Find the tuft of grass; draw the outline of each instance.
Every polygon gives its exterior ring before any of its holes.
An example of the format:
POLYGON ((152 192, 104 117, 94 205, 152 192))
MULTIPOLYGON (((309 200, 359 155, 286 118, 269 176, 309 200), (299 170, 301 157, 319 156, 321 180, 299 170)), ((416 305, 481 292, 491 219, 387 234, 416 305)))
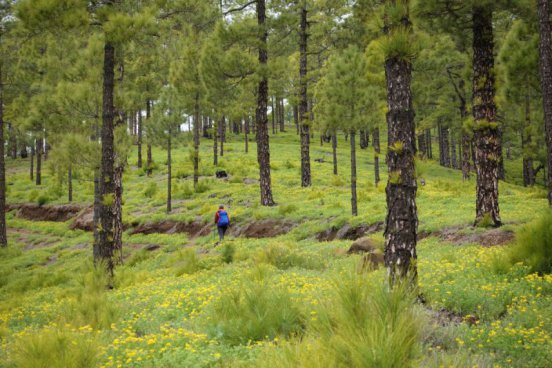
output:
POLYGON ((235 253, 236 250, 234 245, 230 242, 226 242, 222 245, 221 250, 221 255, 223 262, 228 264, 233 262, 235 253))
POLYGON ((531 272, 548 273, 552 273, 552 211, 548 210, 546 213, 535 221, 526 225, 519 230, 516 235, 516 244, 510 250, 508 256, 510 264, 514 264, 518 262, 523 262, 530 268, 531 272))
POLYGON ((272 273, 261 267, 249 274, 238 288, 225 291, 213 305, 207 319, 210 323, 207 327, 210 335, 230 345, 237 345, 264 340, 272 340, 278 337, 286 338, 299 335, 303 332, 304 318, 298 307, 293 301, 289 292, 286 288, 274 285, 272 273))
POLYGON ((66 330, 46 328, 38 332, 25 334, 21 336, 16 340, 13 352, 13 365, 20 368, 30 368, 45 367, 54 368, 77 367, 82 368, 95 367, 99 364, 100 347, 93 335, 74 332, 66 330))
POLYGON ((176 270, 175 275, 180 276, 184 274, 192 274, 196 272, 200 269, 199 258, 195 250, 191 248, 186 248, 188 249, 181 250, 177 252, 177 259, 174 267, 176 270))
POLYGON ((293 267, 297 267, 307 269, 319 270, 325 268, 325 262, 319 257, 301 254, 297 251, 283 244, 271 244, 260 249, 255 258, 256 264, 263 263, 270 264, 282 270, 286 270, 293 267))
POLYGON ((148 184, 148 186, 144 189, 143 193, 146 198, 153 198, 153 197, 157 192, 158 189, 156 183, 154 182, 152 182, 148 184))

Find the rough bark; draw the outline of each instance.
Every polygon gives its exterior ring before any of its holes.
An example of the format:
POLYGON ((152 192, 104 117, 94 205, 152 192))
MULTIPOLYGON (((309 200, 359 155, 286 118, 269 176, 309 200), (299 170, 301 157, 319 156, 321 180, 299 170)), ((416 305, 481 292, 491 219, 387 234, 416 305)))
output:
POLYGON ((306 4, 304 1, 303 6, 300 10, 299 52, 300 51, 299 69, 300 97, 298 112, 301 138, 301 143, 300 147, 301 153, 301 187, 309 187, 311 183, 310 152, 310 137, 309 114, 307 90, 307 49, 308 29, 306 4))
POLYGON ((351 161, 351 206, 352 216, 358 216, 357 201, 357 178, 356 155, 356 148, 355 137, 356 133, 355 130, 350 130, 350 139, 351 161))
POLYGON ((387 212, 385 230, 385 253, 384 258, 387 269, 390 285, 394 285, 404 280, 415 283, 417 276, 416 257, 417 227, 418 223, 416 201, 417 185, 415 175, 415 166, 414 161, 416 152, 415 143, 415 129, 411 87, 412 65, 410 61, 394 57, 386 59, 385 66, 388 110, 387 114, 388 134, 388 143, 389 147, 386 158, 389 174, 389 178, 386 188, 387 212))
POLYGON ((443 127, 439 122, 438 126, 439 136, 439 147, 440 161, 440 165, 446 167, 451 167, 450 158, 449 135, 449 127, 443 127))
POLYGON ((374 173, 375 185, 377 186, 380 181, 379 155, 381 151, 380 146, 380 134, 379 127, 375 127, 373 131, 373 137, 374 159, 374 173))
POLYGON ((13 160, 17 159, 17 141, 16 130, 11 123, 7 123, 8 127, 8 131, 9 151, 10 155, 13 160))
POLYGON ((196 95, 195 99, 194 110, 193 140, 194 149, 193 164, 194 173, 193 176, 193 183, 195 189, 198 183, 199 175, 199 158, 200 136, 200 124, 203 122, 200 116, 199 101, 199 95, 196 95))
POLYGON ((114 167, 114 185, 115 191, 113 232, 114 232, 113 239, 114 237, 114 252, 118 253, 117 259, 117 263, 122 264, 123 262, 123 255, 122 250, 123 246, 122 242, 123 232, 122 203, 123 189, 123 180, 124 164, 119 164, 114 167))
POLYGON ((365 149, 368 147, 369 143, 368 139, 368 135, 367 131, 363 130, 360 130, 359 133, 359 145, 361 149, 365 149))
POLYGON ((3 99, 4 97, 3 92, 4 88, 2 74, 2 62, 0 59, 0 247, 7 247, 7 236, 6 219, 5 215, 6 211, 6 182, 5 178, 4 135, 3 105, 3 99))
POLYGON ((334 131, 331 136, 332 149, 333 167, 333 173, 334 175, 338 175, 337 153, 337 136, 335 131, 334 131))
POLYGON ((427 129, 426 130, 426 137, 427 151, 428 157, 429 159, 433 159, 432 148, 432 142, 431 129, 429 128, 427 129))
POLYGON ((492 16, 492 7, 473 7, 472 17, 473 25, 473 112, 475 124, 474 133, 475 161, 477 177, 476 212, 475 225, 486 219, 490 220, 494 226, 500 226, 498 182, 499 146, 499 139, 496 118, 494 63, 493 50, 494 46, 492 16))
POLYGON ((29 171, 30 176, 30 180, 33 181, 34 179, 34 162, 35 152, 35 148, 34 144, 31 144, 30 163, 30 173, 29 171))
POLYGON ((450 141, 451 147, 450 145, 451 159, 450 157, 451 163, 451 167, 454 169, 458 169, 457 158, 457 150, 456 152, 457 147, 456 142, 456 138, 454 132, 450 132, 450 141))
POLYGON ((43 143, 42 139, 37 139, 36 142, 36 167, 35 184, 37 185, 41 185, 41 177, 42 161, 43 143))
MULTIPOLYGON (((272 196, 270 167, 270 157, 267 110, 268 100, 268 81, 266 75, 263 73, 259 81, 258 87, 256 113, 256 123, 257 155, 260 173, 260 185, 261 205, 266 206, 272 206, 275 204, 272 196)), ((257 0, 256 5, 256 12, 258 25, 260 29, 259 40, 258 60, 260 65, 260 70, 266 70, 268 58, 267 51, 267 42, 268 34, 266 26, 266 17, 265 0, 257 0)))
POLYGON ((101 158, 100 181, 100 191, 101 199, 99 213, 101 226, 98 232, 98 240, 95 246, 98 250, 99 259, 95 259, 96 263, 101 262, 111 278, 113 275, 114 263, 113 259, 114 251, 114 234, 113 230, 114 218, 114 208, 113 210, 115 196, 114 173, 114 117, 115 113, 114 104, 114 81, 115 47, 111 42, 106 41, 104 48, 103 83, 102 117, 101 138, 101 158))
POLYGON ((218 164, 218 143, 219 131, 220 130, 219 125, 221 124, 214 121, 213 134, 213 163, 216 167, 218 164))
POLYGON ((296 133, 298 136, 300 132, 299 125, 299 117, 298 106, 293 106, 293 113, 294 123, 296 127, 296 133))
POLYGON ((418 135, 418 152, 421 158, 427 158, 428 156, 427 151, 426 136, 425 132, 422 132, 422 133, 418 135))

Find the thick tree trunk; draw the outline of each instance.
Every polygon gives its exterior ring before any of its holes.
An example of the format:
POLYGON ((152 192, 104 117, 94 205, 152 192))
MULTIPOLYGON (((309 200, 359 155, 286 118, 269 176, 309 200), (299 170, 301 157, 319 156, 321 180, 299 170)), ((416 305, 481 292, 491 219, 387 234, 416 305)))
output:
POLYGON ((386 189, 386 197, 388 210, 386 218, 385 235, 385 253, 384 258, 388 273, 389 281, 391 286, 404 280, 415 284, 417 276, 416 257, 417 227, 418 223, 416 201, 417 184, 415 174, 415 129, 411 87, 412 65, 410 61, 391 56, 385 63, 385 72, 387 84, 387 93, 388 111, 387 115, 388 133, 388 145, 387 162, 389 173, 389 178, 386 189))
POLYGON ((68 168, 68 202, 72 202, 73 198, 73 181, 72 168, 71 163, 68 168))
MULTIPOLYGON (((257 155, 260 173, 260 183, 261 205, 266 206, 272 206, 275 204, 272 196, 270 167, 270 156, 267 113, 268 95, 268 82, 266 76, 263 75, 259 81, 257 97, 256 117, 257 143, 257 155)), ((266 26, 266 17, 265 0, 257 0, 256 7, 258 26, 262 30, 259 41, 259 53, 258 58, 261 69, 265 68, 268 60, 267 49, 267 42, 268 34, 266 26)))
POLYGON ((114 81, 115 47, 111 42, 106 41, 104 49, 103 84, 102 120, 101 137, 101 155, 100 188, 101 199, 99 212, 101 225, 98 234, 98 243, 94 245, 98 250, 99 259, 94 260, 97 262, 102 262, 109 276, 113 278, 114 260, 113 262, 114 248, 114 234, 113 230, 114 218, 114 202, 115 198, 114 171, 114 117, 115 113, 114 104, 114 81))
POLYGON ((114 185, 115 191, 113 232, 114 232, 113 238, 114 246, 114 250, 118 255, 117 263, 122 264, 123 262, 122 242, 123 232, 122 203, 123 187, 123 180, 124 164, 119 164, 114 167, 114 185))
POLYGON ((357 201, 357 175, 356 158, 356 154, 355 131, 351 129, 350 134, 350 139, 351 161, 351 206, 352 216, 358 216, 357 201))
POLYGON ((539 29, 540 38, 539 45, 539 63, 541 86, 543 95, 544 117, 545 130, 546 134, 547 152, 547 171, 546 181, 548 189, 548 197, 549 205, 552 206, 552 34, 552 28, 550 20, 550 4, 549 0, 538 0, 538 7, 539 29))
POLYGON ((473 11, 473 111, 475 124, 474 133, 475 160, 477 179, 476 216, 475 221, 476 225, 485 219, 489 219, 495 226, 500 226, 498 183, 499 145, 499 134, 496 119, 496 107, 494 99, 495 93, 495 77, 493 48, 494 48, 492 16, 492 10, 491 6, 483 7, 476 6, 473 11))
POLYGON ((199 95, 196 95, 195 99, 194 110, 193 140, 194 148, 193 167, 194 171, 193 178, 193 183, 195 189, 198 183, 199 173, 199 158, 200 136, 200 127, 202 120, 200 116, 199 99, 199 95))
POLYGON ((36 167, 35 184, 37 185, 41 185, 41 177, 42 161, 43 141, 42 139, 37 139, 36 142, 36 167))
POLYGON ((138 168, 142 168, 142 148, 143 130, 142 117, 142 113, 139 109, 138 113, 137 124, 137 139, 138 157, 137 166, 138 168))
POLYGON ((2 74, 2 62, 0 59, 0 247, 7 247, 7 236, 6 219, 5 215, 6 211, 6 182, 5 178, 4 135, 3 105, 3 96, 4 98, 3 90, 4 88, 2 74))
POLYGON ((301 187, 309 187, 311 183, 310 151, 309 111, 308 107, 307 82, 307 37, 308 39, 307 28, 308 28, 306 3, 304 2, 300 12, 299 50, 300 50, 299 72, 300 84, 300 99, 298 112, 301 135, 301 187))
POLYGON ((338 175, 338 171, 337 154, 337 135, 335 131, 333 131, 331 135, 332 150, 333 166, 333 173, 334 175, 338 175))
MULTIPOLYGON (((147 150, 146 156, 147 154, 146 163, 146 172, 147 176, 151 176, 152 174, 153 167, 152 150, 150 139, 148 137, 147 150)), ((151 124, 150 120, 151 114, 151 101, 147 99, 146 104, 146 120, 148 124, 151 124)))
POLYGON ((172 189, 172 170, 171 147, 171 138, 172 132, 170 128, 168 132, 167 143, 167 213, 170 213, 172 209, 172 195, 171 197, 172 189))
POLYGON ((380 134, 379 127, 375 127, 373 131, 373 138, 374 158, 374 162, 375 186, 377 186, 380 181, 379 157, 381 151, 380 146, 380 134))

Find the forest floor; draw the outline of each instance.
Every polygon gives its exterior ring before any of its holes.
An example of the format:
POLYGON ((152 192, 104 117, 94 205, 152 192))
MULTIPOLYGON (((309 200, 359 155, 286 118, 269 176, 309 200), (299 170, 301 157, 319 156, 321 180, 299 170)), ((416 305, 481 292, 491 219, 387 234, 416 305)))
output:
MULTIPOLYGON (((332 175, 331 146, 311 145, 313 186, 301 189, 298 138, 292 133, 271 136, 272 181, 276 207, 260 207, 255 142, 250 142, 250 153, 244 154, 242 137, 231 136, 217 167, 212 166, 212 147, 210 141, 202 140, 200 185, 195 192, 191 183, 190 141, 187 137, 173 152, 173 212, 166 214, 166 152, 154 146, 155 171, 151 178, 135 166, 136 152, 131 156, 124 178, 124 264, 117 267, 114 290, 104 290, 102 276, 92 267, 92 232, 73 228, 74 215, 64 222, 31 219, 16 205, 41 203, 45 207, 66 204, 66 189, 46 167, 40 188, 28 179, 28 159, 7 162, 8 203, 15 208, 7 214, 10 248, 0 250, 0 367, 28 367, 49 366, 149 367, 330 366, 328 362, 298 358, 301 352, 316 348, 317 326, 331 295, 348 273, 362 273, 362 285, 376 289, 385 282, 384 269, 362 270, 363 254, 346 254, 354 239, 368 235, 379 248, 383 242, 382 224, 386 211, 385 199, 386 167, 382 166, 382 183, 373 185, 373 149, 357 150, 359 217, 350 216, 350 160, 347 142, 339 140, 339 176, 332 175), (228 238, 216 248, 212 220, 219 204, 226 204, 233 224, 228 238), (245 316, 232 316, 227 301, 237 300, 234 313, 244 312, 245 316), (228 180, 213 177, 217 169, 227 170, 228 180)), ((500 208, 504 226, 499 229, 471 228, 475 210, 475 179, 463 183, 460 171, 443 168, 431 161, 417 161, 417 174, 425 180, 417 195, 419 226, 418 258, 419 287, 426 304, 414 306, 414 317, 418 322, 416 340, 406 365, 425 367, 548 367, 552 359, 552 275, 530 274, 522 263, 504 272, 497 264, 499 257, 515 240, 515 232, 547 209, 546 191, 500 182, 500 208)), ((85 210, 92 202, 93 188, 91 179, 76 169, 74 187, 74 202, 85 210)), ((392 355, 396 346, 373 347, 392 355)))

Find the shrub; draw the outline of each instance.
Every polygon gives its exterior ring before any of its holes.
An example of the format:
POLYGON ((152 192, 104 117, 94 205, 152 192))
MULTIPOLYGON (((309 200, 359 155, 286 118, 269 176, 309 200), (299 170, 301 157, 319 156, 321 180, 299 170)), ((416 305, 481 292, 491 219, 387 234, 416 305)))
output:
POLYGON ((418 317, 413 308, 413 297, 408 291, 400 290, 387 291, 387 286, 370 284, 366 273, 351 273, 340 276, 339 280, 334 281, 330 294, 322 303, 312 320, 312 328, 305 338, 290 344, 275 352, 269 352, 260 358, 268 366, 277 367, 409 367, 414 365, 419 351, 419 334, 418 317))
POLYGON ((525 226, 518 231, 516 235, 516 243, 513 248, 509 251, 509 256, 510 264, 514 264, 518 262, 523 262, 528 266, 532 272, 548 273, 552 273, 552 211, 548 210, 545 214, 535 221, 525 226))
POLYGON ((256 257, 256 263, 265 263, 273 265, 279 269, 284 270, 294 267, 298 267, 308 269, 322 269, 326 266, 322 259, 318 257, 301 254, 284 245, 278 244, 271 244, 260 249, 256 257))
POLYGON ((345 181, 339 176, 336 175, 332 176, 331 185, 336 187, 343 186, 345 185, 345 181))
POLYGON ((261 266, 242 283, 239 288, 227 291, 212 305, 210 312, 208 330, 211 336, 222 340, 231 345, 237 345, 267 339, 271 340, 279 336, 286 337, 302 334, 304 317, 293 302, 290 293, 283 287, 275 286, 271 276, 261 266))
POLYGON ((148 198, 152 198, 157 192, 158 189, 156 183, 152 182, 148 184, 148 185, 144 190, 143 192, 144 196, 148 198))
POLYGON ((232 263, 234 259, 235 252, 235 248, 233 244, 228 242, 226 242, 222 245, 221 250, 221 254, 222 258, 225 263, 232 263))
POLYGON ((78 367, 83 368, 92 367, 96 367, 99 362, 100 349, 98 343, 91 334, 82 334, 74 332, 55 329, 45 329, 36 333, 26 334, 18 338, 14 344, 13 353, 13 362, 15 366, 22 368, 48 367, 53 368, 78 367))
POLYGON ((38 205, 41 206, 48 203, 50 200, 50 199, 47 195, 43 194, 42 194, 38 196, 37 201, 38 205))
POLYGON ((144 249, 134 252, 126 262, 126 266, 133 267, 142 262, 148 259, 152 253, 144 249))
POLYGON ((198 182, 195 188, 195 192, 198 193, 203 193, 209 190, 210 188, 210 182, 206 181, 198 181, 198 182))

